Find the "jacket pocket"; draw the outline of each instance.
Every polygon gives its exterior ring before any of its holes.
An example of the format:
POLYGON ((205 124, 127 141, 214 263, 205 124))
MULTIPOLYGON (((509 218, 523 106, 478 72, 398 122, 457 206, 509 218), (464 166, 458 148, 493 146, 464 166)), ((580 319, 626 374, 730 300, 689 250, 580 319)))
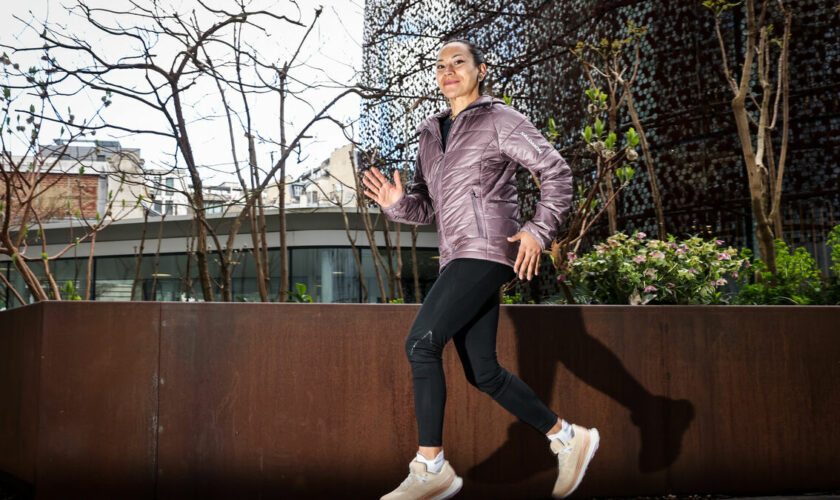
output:
POLYGON ((478 195, 475 190, 471 190, 471 198, 477 226, 480 238, 486 238, 484 225, 484 221, 478 206, 479 201, 478 199, 478 195))

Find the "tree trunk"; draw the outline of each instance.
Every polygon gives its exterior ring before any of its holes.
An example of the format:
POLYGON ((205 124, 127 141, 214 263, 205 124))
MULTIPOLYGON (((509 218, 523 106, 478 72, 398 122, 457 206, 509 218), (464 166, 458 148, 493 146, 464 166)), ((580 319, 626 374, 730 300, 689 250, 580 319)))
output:
POLYGON ((628 112, 630 115, 632 122, 638 133, 643 154, 645 158, 645 164, 649 179, 651 194, 655 209, 659 239, 665 241, 667 234, 664 212, 656 174, 654 167, 649 145, 637 112, 634 106, 632 94, 629 87, 625 87, 625 91, 627 99, 628 112))

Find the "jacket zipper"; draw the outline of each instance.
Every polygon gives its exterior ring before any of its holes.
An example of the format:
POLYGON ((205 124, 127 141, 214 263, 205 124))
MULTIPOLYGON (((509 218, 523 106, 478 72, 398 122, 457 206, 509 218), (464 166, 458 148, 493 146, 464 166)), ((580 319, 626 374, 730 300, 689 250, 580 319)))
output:
MULTIPOLYGON (((438 143, 442 153, 439 169, 436 181, 440 182, 445 165, 446 153, 447 152, 443 146, 442 137, 439 137, 440 133, 439 123, 437 127, 438 133, 431 131, 430 132, 438 143)), ((486 238, 482 220, 479 216, 479 211, 477 205, 477 194, 471 189, 473 207, 476 218, 479 234, 481 238, 486 238)), ((475 107, 492 105, 493 101, 469 106, 463 110, 459 115, 465 111, 475 107)), ((458 124, 453 123, 449 133, 449 140, 448 141, 451 145, 453 134, 458 124)), ((442 247, 444 235, 440 234, 442 247)), ((436 192, 440 192, 438 183, 436 192)))
POLYGON ((475 213, 476 221, 480 237, 482 238, 486 238, 483 223, 483 219, 480 215, 480 212, 477 205, 478 201, 478 196, 475 192, 475 190, 471 190, 471 195, 474 213, 475 213))
MULTIPOLYGON (((437 127, 438 133, 436 133, 430 130, 429 133, 431 133, 438 143, 441 149, 442 153, 438 174, 436 179, 439 183, 443 171, 445 170, 445 163, 447 150, 444 149, 442 137, 439 137, 440 133, 439 123, 437 127)), ((448 141, 451 147, 453 133, 460 122, 459 120, 458 123, 453 123, 448 135, 449 139, 448 141)), ((462 111, 461 113, 472 108, 491 105, 492 102, 488 103, 483 103, 469 106, 462 111)), ((439 184, 436 186, 439 193, 439 184)))

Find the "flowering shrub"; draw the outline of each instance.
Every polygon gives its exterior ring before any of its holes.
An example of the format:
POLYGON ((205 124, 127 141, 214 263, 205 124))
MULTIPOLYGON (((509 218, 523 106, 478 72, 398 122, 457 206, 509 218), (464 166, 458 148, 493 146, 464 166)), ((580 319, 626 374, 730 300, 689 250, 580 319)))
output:
POLYGON ((742 267, 751 267, 750 262, 735 258, 736 249, 724 246, 722 240, 706 241, 696 236, 677 243, 675 237, 669 234, 666 241, 654 239, 647 240, 644 232, 638 232, 631 236, 619 231, 588 253, 578 256, 573 252, 567 253, 567 260, 558 271, 557 279, 570 286, 577 302, 582 303, 621 304, 717 304, 726 302, 722 291, 717 290, 728 282, 725 275, 737 276, 742 267))

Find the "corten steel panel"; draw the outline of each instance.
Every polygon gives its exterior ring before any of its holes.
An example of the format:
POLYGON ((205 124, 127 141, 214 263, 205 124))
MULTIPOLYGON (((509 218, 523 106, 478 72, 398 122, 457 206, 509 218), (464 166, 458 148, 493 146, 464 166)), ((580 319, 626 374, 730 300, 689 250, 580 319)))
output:
POLYGON ((156 303, 61 302, 44 304, 36 481, 35 498, 153 498, 155 476, 157 385, 160 304, 156 303))
MULTIPOLYGON (((36 493, 40 498, 86 496, 185 498, 376 498, 403 479, 416 442, 410 369, 404 355, 404 339, 419 306, 413 305, 305 304, 50 304, 44 304, 44 327, 36 481, 36 493), (157 490, 154 486, 154 377, 157 367, 158 318, 161 328, 157 490)), ((578 496, 721 492, 767 493, 840 487, 834 473, 840 457, 840 401, 836 381, 840 379, 840 307, 540 306, 502 306, 498 344, 500 362, 527 382, 549 406, 570 421, 600 428, 603 441, 578 496)), ((554 464, 543 437, 514 418, 466 382, 451 344, 444 353, 448 398, 444 437, 447 457, 465 479, 463 498, 544 498, 554 481, 554 464)), ((8 320, 27 308, 0 313, 1 325, 14 324, 8 320)), ((29 328, 32 320, 17 322, 15 328, 29 328)))
POLYGON ((162 312, 160 422, 158 498, 279 498, 328 498, 340 493, 359 498, 378 498, 384 485, 392 484, 396 468, 407 470, 407 454, 416 443, 410 375, 401 340, 417 308, 348 304, 164 304, 162 312))
MULTIPOLYGON (((603 441, 579 496, 729 491, 773 492, 840 486, 828 468, 839 460, 840 435, 832 423, 840 420, 840 403, 834 383, 840 378, 839 308, 534 306, 502 306, 498 345, 500 362, 527 382, 549 406, 570 421, 600 428, 603 441)), ((293 498, 328 498, 339 494, 371 499, 395 486, 404 476, 416 442, 410 369, 404 355, 404 338, 419 306, 315 304, 166 304, 163 315, 158 493, 160 498, 214 498, 282 495, 293 498)), ((452 346, 444 352, 448 397, 444 439, 448 458, 465 478, 463 498, 542 498, 554 481, 554 463, 542 436, 514 419, 490 399, 467 384, 452 346)))
POLYGON ((42 308, 40 303, 17 308, 0 313, 0 471, 10 474, 30 484, 34 482, 35 468, 35 448, 37 433, 38 358, 40 347, 42 308))
POLYGON ((837 474, 840 449, 840 308, 819 306, 781 308, 721 306, 709 308, 697 308, 682 321, 672 314, 666 326, 671 330, 666 338, 672 393, 691 399, 699 410, 695 427, 686 436, 686 446, 690 451, 671 468, 672 479, 682 492, 707 487, 711 477, 718 488, 733 492, 791 492, 808 488, 815 490, 837 488, 840 484, 837 474))

